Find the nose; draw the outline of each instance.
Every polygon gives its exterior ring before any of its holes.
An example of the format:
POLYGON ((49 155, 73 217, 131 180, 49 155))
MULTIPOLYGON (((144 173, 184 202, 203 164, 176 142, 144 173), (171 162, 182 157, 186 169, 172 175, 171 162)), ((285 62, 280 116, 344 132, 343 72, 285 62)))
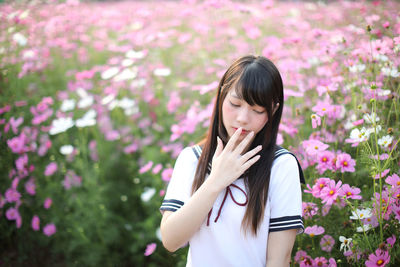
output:
POLYGON ((250 118, 249 114, 249 110, 245 107, 243 107, 239 109, 236 117, 237 121, 242 125, 244 125, 248 123, 250 118))

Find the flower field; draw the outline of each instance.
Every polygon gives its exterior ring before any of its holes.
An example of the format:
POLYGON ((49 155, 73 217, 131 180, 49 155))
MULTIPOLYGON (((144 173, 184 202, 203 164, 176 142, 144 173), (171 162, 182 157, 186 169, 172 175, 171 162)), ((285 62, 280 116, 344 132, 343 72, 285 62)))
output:
POLYGON ((218 80, 234 59, 246 54, 263 55, 276 63, 282 75, 285 89, 285 106, 277 143, 291 150, 299 158, 307 181, 303 188, 303 218, 306 231, 297 237, 292 256, 292 266, 400 266, 400 155, 398 147, 400 139, 400 3, 395 1, 280 2, 276 1, 231 2, 227 0, 185 1, 93 2, 65 1, 38 1, 28 4, 0 4, 0 266, 185 266, 187 247, 170 254, 161 245, 159 230, 161 215, 158 211, 177 156, 184 147, 200 141, 208 127, 218 80))

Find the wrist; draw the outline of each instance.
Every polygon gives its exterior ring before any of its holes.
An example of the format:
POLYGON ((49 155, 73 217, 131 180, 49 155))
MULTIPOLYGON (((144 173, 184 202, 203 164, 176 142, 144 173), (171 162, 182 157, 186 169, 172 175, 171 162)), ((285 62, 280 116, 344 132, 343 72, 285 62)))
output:
POLYGON ((219 184, 217 180, 217 177, 214 177, 211 173, 208 178, 205 180, 203 184, 207 191, 208 191, 217 195, 223 190, 224 190, 226 186, 224 185, 219 184))

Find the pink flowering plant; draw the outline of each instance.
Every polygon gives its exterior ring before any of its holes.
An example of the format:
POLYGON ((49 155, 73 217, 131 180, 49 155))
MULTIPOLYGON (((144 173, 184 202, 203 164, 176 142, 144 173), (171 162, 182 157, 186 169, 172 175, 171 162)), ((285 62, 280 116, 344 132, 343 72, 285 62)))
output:
POLYGON ((0 217, 0 262, 7 266, 64 265, 97 266, 183 266, 186 261, 187 247, 173 254, 168 253, 161 244, 159 230, 161 215, 158 211, 173 170, 174 161, 184 147, 200 141, 209 125, 216 88, 223 73, 234 59, 245 54, 261 54, 276 63, 283 77, 285 88, 285 106, 277 142, 297 155, 304 170, 306 184, 302 186, 304 233, 296 237, 291 266, 400 266, 400 160, 399 156, 400 102, 400 4, 395 1, 341 1, 337 3, 259 1, 166 1, 161 4, 145 1, 108 2, 47 0, 43 1, 6 1, 0 4, 0 104, 0 217))

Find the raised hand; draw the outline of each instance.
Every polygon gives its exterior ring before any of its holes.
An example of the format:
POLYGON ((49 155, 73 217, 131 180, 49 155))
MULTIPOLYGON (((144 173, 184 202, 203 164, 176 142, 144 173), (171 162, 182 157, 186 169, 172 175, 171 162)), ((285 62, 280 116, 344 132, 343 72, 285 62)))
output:
POLYGON ((243 128, 239 128, 232 136, 224 148, 222 142, 218 136, 217 141, 217 147, 212 160, 212 168, 209 179, 211 179, 214 185, 221 190, 228 186, 238 178, 260 158, 260 155, 256 155, 263 147, 260 145, 242 155, 241 155, 252 139, 255 132, 250 132, 240 143, 236 145, 237 141, 241 134, 243 128))

